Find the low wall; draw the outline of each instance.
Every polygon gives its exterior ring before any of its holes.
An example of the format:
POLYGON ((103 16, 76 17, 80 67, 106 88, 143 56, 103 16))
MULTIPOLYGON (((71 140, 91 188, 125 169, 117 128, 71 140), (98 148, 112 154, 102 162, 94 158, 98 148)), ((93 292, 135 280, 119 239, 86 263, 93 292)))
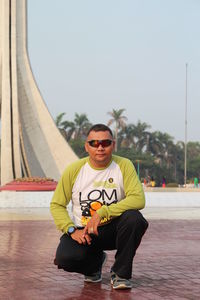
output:
POLYGON ((146 200, 146 206, 149 207, 200 207, 200 193, 194 193, 190 192, 184 193, 186 192, 172 192, 168 193, 156 192, 145 192, 146 200))
POLYGON ((51 191, 49 192, 44 191, 40 192, 25 192, 27 191, 21 192, 7 191, 3 191, 1 192, 0 193, 0 208, 23 208, 28 207, 26 208, 33 207, 37 208, 44 207, 49 207, 50 203, 52 197, 54 192, 51 191))
MULTIPOLYGON (((200 189, 172 189, 151 188, 145 189, 146 203, 146 207, 200 207, 200 189)), ((32 207, 36 208, 43 207, 49 207, 52 197, 54 192, 50 191, 51 192, 22 192, 6 191, 2 191, 0 194, 0 208, 19 208, 32 207)))

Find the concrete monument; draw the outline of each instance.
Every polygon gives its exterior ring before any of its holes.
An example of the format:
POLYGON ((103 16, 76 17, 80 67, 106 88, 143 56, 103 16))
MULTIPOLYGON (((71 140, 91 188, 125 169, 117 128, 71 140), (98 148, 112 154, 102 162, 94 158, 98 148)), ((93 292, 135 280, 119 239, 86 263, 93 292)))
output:
POLYGON ((27 30, 26 21, 27 13, 26 0, 0 0, 0 96, 1 118, 1 185, 9 182, 18 177, 30 177, 35 176, 46 177, 50 177, 57 180, 67 165, 77 159, 77 157, 58 130, 42 98, 33 76, 29 61, 27 49, 27 30))

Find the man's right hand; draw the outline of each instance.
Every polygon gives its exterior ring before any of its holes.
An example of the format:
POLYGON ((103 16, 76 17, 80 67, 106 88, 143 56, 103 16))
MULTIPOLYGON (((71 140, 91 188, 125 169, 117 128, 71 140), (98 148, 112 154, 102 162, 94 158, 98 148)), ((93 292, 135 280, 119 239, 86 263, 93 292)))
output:
POLYGON ((86 244, 90 245, 91 243, 92 238, 91 238, 89 234, 85 233, 87 234, 84 233, 84 229, 77 229, 71 234, 71 238, 76 241, 80 244, 82 244, 86 245, 86 244))

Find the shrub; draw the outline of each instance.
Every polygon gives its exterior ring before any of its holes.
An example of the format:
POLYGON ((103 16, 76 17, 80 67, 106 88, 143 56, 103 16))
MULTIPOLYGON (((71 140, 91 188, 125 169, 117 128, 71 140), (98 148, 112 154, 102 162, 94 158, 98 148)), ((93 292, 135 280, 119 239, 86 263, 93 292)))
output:
POLYGON ((178 183, 174 183, 176 182, 172 183, 174 182, 166 184, 166 187, 178 187, 178 183))

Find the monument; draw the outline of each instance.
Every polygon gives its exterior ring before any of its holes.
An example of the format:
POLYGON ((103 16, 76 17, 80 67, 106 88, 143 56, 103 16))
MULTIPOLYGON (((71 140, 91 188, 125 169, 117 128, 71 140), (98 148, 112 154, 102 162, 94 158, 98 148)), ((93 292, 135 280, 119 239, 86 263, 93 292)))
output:
POLYGON ((1 119, 1 185, 5 184, 16 178, 23 177, 32 177, 36 176, 43 177, 50 177, 57 180, 67 165, 77 159, 77 157, 58 130, 42 98, 33 76, 29 61, 27 46, 27 4, 26 0, 0 0, 0 20, 1 24, 0 31, 0 97, 1 119))

